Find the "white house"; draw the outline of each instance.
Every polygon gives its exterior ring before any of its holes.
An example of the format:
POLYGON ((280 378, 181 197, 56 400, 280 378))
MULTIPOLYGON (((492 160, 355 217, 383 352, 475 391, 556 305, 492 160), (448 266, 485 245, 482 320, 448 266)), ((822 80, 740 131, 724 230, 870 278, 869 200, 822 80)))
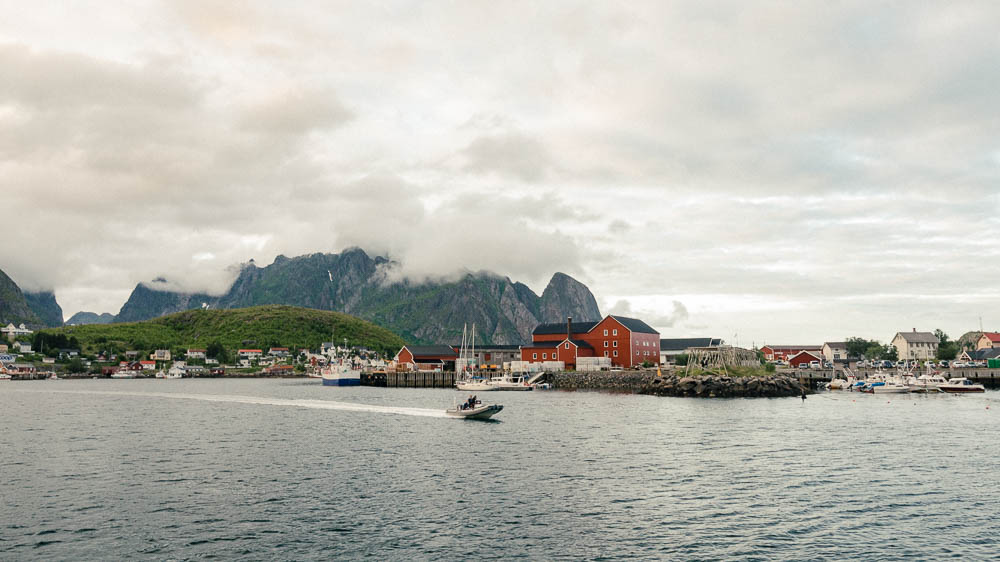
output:
POLYGON ((202 360, 206 359, 206 349, 186 349, 186 359, 198 359, 202 360))
POLYGON ((891 345, 895 346, 899 360, 926 360, 936 358, 939 342, 938 337, 929 332, 918 332, 914 329, 910 332, 898 332, 891 341, 891 345))
POLYGON ((18 348, 19 353, 25 354, 28 353, 32 353, 32 346, 30 342, 18 342, 14 345, 18 348))
POLYGON ((171 354, 169 350, 165 349, 157 349, 150 355, 150 359, 154 361, 171 361, 171 354))
POLYGON ((238 356, 240 359, 251 360, 257 360, 261 357, 263 353, 261 349, 239 349, 238 352, 238 356))
POLYGON ((826 360, 831 362, 836 361, 845 360, 848 358, 847 351, 846 342, 827 342, 823 344, 822 350, 822 354, 826 360))

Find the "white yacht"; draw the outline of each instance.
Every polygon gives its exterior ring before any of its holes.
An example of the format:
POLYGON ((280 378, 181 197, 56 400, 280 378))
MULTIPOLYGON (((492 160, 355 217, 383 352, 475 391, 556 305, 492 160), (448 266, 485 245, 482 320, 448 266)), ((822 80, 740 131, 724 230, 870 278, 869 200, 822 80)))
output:
POLYGON ((459 359, 456 363, 456 374, 455 385, 458 390, 475 392, 494 391, 501 389, 497 386, 491 384, 491 380, 476 372, 476 357, 474 347, 475 343, 475 324, 470 335, 467 330, 467 326, 463 326, 463 337, 459 355, 459 359))
POLYGON ((907 379, 907 383, 910 388, 911 392, 923 393, 930 392, 939 392, 941 384, 947 384, 947 380, 942 376, 934 374, 924 374, 916 378, 911 377, 907 379))
POLYGON ((985 387, 981 384, 975 383, 967 378, 953 378, 938 387, 940 391, 951 393, 968 393, 985 392, 985 387))
POLYGON ((135 374, 131 371, 118 371, 112 374, 111 374, 110 378, 117 379, 135 379, 135 374))
POLYGON ((488 381, 489 385, 495 387, 496 390, 507 391, 529 391, 533 390, 533 386, 529 384, 523 374, 517 373, 504 372, 495 376, 488 381))

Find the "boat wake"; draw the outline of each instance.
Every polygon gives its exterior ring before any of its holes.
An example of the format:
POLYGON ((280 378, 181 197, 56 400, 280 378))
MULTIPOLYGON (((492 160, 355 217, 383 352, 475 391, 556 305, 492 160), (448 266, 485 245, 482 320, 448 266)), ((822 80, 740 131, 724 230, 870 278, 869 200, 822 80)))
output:
POLYGON ((322 400, 294 399, 285 399, 235 395, 221 395, 174 393, 111 391, 35 390, 18 390, 14 392, 42 392, 46 394, 64 394, 139 397, 196 400, 211 402, 233 403, 257 405, 286 406, 317 409, 403 415, 424 417, 449 418, 443 410, 419 408, 384 406, 322 400))

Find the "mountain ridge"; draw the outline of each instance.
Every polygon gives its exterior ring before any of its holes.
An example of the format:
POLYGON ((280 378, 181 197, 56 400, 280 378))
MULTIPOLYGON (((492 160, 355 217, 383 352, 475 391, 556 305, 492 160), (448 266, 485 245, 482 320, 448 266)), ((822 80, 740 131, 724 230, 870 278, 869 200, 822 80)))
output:
POLYGON ((556 273, 540 297, 522 283, 488 272, 468 273, 456 280, 415 283, 406 279, 390 280, 394 263, 383 257, 372 257, 356 247, 337 254, 314 253, 290 258, 280 254, 269 266, 259 267, 252 261, 245 264, 228 291, 220 296, 162 290, 155 287, 166 283, 139 283, 116 317, 116 321, 138 321, 201 307, 228 309, 274 304, 335 311, 353 315, 392 330, 410 343, 435 343, 459 341, 464 324, 476 324, 478 340, 486 344, 518 344, 530 341, 532 329, 539 323, 564 321, 567 315, 580 320, 599 320, 601 316, 596 300, 587 287, 564 273, 556 273))

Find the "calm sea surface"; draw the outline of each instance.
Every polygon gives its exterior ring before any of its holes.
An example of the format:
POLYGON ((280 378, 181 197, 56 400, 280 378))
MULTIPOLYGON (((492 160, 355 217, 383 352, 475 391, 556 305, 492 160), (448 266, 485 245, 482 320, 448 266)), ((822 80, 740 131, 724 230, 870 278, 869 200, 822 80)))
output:
POLYGON ((481 394, 506 406, 495 424, 443 418, 443 410, 466 395, 447 390, 322 387, 316 380, 112 380, 0 382, 0 559, 320 559, 591 558, 876 560, 883 559, 998 558, 1000 526, 1000 394, 890 398, 843 393, 788 399, 714 400, 555 392, 481 394))

